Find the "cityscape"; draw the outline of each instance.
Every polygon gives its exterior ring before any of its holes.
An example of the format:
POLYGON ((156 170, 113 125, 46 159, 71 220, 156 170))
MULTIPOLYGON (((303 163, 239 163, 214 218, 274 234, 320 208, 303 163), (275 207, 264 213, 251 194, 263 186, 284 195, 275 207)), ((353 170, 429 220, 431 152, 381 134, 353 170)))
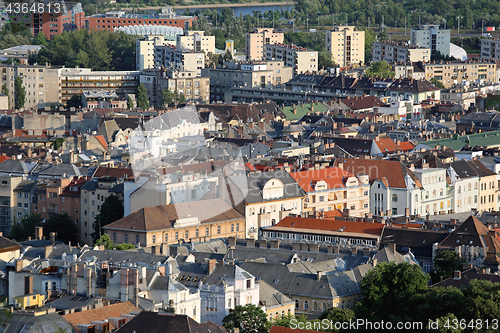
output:
POLYGON ((419 2, 314 0, 291 2, 203 1, 54 1, 0 1, 0 333, 190 333, 427 332, 500 332, 500 34, 500 2, 419 2))

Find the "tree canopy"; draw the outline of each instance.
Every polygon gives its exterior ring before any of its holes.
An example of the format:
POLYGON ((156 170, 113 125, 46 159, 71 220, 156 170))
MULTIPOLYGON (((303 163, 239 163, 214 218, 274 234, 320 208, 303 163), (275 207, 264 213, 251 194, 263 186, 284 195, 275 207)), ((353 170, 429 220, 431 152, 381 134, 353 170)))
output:
POLYGON ((15 108, 18 109, 23 108, 25 104, 26 96, 26 89, 23 84, 23 78, 20 76, 16 76, 14 80, 15 101, 15 108))
POLYGON ((383 60, 382 61, 373 63, 372 64, 366 71, 366 76, 371 77, 392 78, 394 78, 395 74, 396 73, 392 70, 392 66, 387 63, 387 61, 383 60))
POLYGON ((120 200, 117 195, 109 195, 105 200, 101 206, 100 213, 96 217, 94 223, 94 233, 91 235, 96 242, 99 239, 101 234, 104 234, 102 228, 105 226, 122 218, 124 214, 124 208, 123 204, 120 200))
POLYGON ((9 235, 10 238, 20 242, 28 239, 28 237, 33 237, 35 233, 35 228, 42 225, 43 217, 41 214, 33 214, 24 218, 18 223, 14 223, 11 228, 9 235))
POLYGON ((239 328, 241 333, 268 333, 268 324, 267 317, 264 311, 260 308, 252 304, 249 304, 244 306, 240 305, 236 306, 234 309, 230 309, 228 315, 224 317, 223 322, 223 327, 231 331, 236 328, 239 328))
POLYGON ((465 262, 465 260, 458 255, 458 253, 452 250, 446 250, 437 253, 433 260, 434 274, 432 274, 433 280, 435 282, 439 282, 441 275, 445 279, 451 277, 456 270, 462 270, 462 267, 465 262))
POLYGON ((137 103, 137 107, 141 109, 147 109, 150 107, 146 89, 144 85, 141 83, 138 88, 136 98, 137 103))
POLYGON ((46 239, 49 239, 50 232, 56 232, 57 236, 57 240, 61 241, 67 244, 70 242, 74 244, 78 243, 78 230, 71 218, 66 212, 62 214, 57 214, 53 215, 47 220, 43 226, 46 239))

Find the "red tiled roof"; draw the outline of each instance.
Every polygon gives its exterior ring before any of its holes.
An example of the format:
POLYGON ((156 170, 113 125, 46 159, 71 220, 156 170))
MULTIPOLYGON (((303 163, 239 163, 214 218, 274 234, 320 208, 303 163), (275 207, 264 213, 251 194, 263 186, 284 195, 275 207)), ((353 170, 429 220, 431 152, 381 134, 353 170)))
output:
POLYGON ((80 190, 83 185, 89 180, 92 178, 90 177, 83 177, 77 178, 79 177, 74 177, 72 181, 66 186, 61 194, 61 196, 80 196, 80 190))
POLYGON ((410 151, 414 149, 415 146, 412 143, 408 141, 403 141, 399 143, 398 147, 402 150, 406 152, 406 151, 410 151))
POLYGON ((326 219, 335 219, 335 217, 343 217, 343 213, 340 210, 336 209, 334 210, 328 211, 324 211, 323 214, 323 218, 326 219))
POLYGON ((374 141, 383 154, 395 153, 399 149, 397 145, 395 144, 393 140, 388 137, 379 137, 378 140, 376 138, 374 141))
POLYGON ((105 177, 124 178, 134 178, 134 176, 132 168, 114 168, 99 166, 94 174, 94 177, 105 177))
POLYGON ((342 99, 341 101, 352 110, 359 110, 371 108, 378 106, 385 106, 386 104, 376 97, 371 95, 363 97, 358 97, 342 99))
POLYGON ((266 228, 267 230, 271 230, 276 227, 280 228, 295 229, 300 233, 300 229, 305 229, 321 231, 338 231, 342 228, 344 233, 367 234, 381 236, 385 224, 377 223, 360 222, 324 219, 306 218, 288 216, 273 227, 266 228))
POLYGON ((296 180, 299 185, 303 189, 307 192, 313 192, 317 181, 323 180, 327 183, 328 189, 341 188, 345 187, 344 180, 348 177, 354 176, 341 168, 334 167, 316 170, 311 170, 296 172, 291 172, 290 175, 296 180))
POLYGON ((343 169, 355 175, 359 175, 363 174, 369 176, 370 182, 376 180, 385 178, 386 181, 389 187, 398 188, 407 188, 401 163, 398 161, 376 160, 368 159, 338 159, 337 164, 341 162, 343 163, 343 169))
MULTIPOLYGON (((121 315, 131 313, 129 312, 142 311, 135 306, 129 301, 120 303, 119 303, 89 310, 68 314, 63 316, 75 329, 77 325, 82 324, 91 324, 92 321, 102 321, 111 318, 116 317, 120 318, 121 315)), ((110 320, 110 329, 114 330, 115 328, 110 320)))
POLYGON ((254 165, 252 164, 254 163, 245 163, 245 167, 246 166, 248 170, 252 171, 256 171, 256 169, 254 165))
POLYGON ((423 229, 423 226, 425 225, 418 223, 394 223, 390 225, 392 226, 391 227, 407 228, 410 229, 423 229))
POLYGON ((105 149, 108 149, 108 145, 106 141, 103 136, 104 135, 96 135, 95 137, 101 144, 105 149))

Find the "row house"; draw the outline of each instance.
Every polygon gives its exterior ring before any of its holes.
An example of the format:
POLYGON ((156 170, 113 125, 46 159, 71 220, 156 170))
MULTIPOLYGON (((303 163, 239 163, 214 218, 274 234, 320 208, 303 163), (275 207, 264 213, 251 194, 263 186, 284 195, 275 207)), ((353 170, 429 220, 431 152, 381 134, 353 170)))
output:
POLYGON ((307 216, 311 214, 318 217, 322 216, 328 212, 338 210, 342 212, 347 209, 351 216, 363 217, 370 211, 369 204, 369 180, 367 175, 361 175, 355 176, 340 168, 336 167, 330 168, 325 168, 289 173, 307 194, 305 199, 302 215, 307 216))

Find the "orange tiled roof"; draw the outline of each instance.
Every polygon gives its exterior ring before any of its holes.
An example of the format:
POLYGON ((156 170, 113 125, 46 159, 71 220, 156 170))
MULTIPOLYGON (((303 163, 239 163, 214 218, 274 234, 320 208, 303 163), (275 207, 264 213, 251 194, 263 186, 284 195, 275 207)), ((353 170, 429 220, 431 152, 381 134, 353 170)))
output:
MULTIPOLYGON (((115 317, 119 317, 123 314, 127 314, 131 312, 138 311, 142 311, 135 306, 129 301, 125 302, 119 303, 85 311, 77 312, 71 314, 63 315, 64 318, 74 327, 79 324, 91 324, 92 321, 101 321, 110 318, 115 317)), ((110 329, 113 330, 116 329, 110 321, 110 329)))
POLYGON ((344 180, 348 177, 352 177, 352 174, 340 168, 336 167, 327 168, 316 170, 311 170, 296 172, 291 172, 290 174, 297 182, 301 188, 308 192, 314 191, 314 187, 317 181, 323 180, 327 183, 328 189, 341 188, 345 187, 344 180))
POLYGON ((414 149, 415 146, 412 143, 408 141, 403 141, 399 143, 398 147, 402 150, 406 152, 406 151, 410 151, 414 149))
POLYGON ((388 137, 379 137, 379 139, 374 141, 383 154, 384 154, 394 153, 399 150, 399 147, 395 144, 393 140, 388 137))
POLYGON ((108 149, 108 145, 106 141, 103 136, 104 135, 96 135, 95 137, 101 144, 105 149, 108 149))
POLYGON ((334 210, 328 211, 324 211, 323 214, 323 218, 326 219, 335 219, 335 217, 343 217, 343 213, 340 210, 336 209, 334 210))
POLYGON ((377 223, 360 222, 324 219, 306 218, 288 216, 273 227, 267 228, 270 229, 277 227, 292 229, 305 229, 322 231, 338 231, 342 228, 345 233, 367 234, 381 236, 385 224, 377 223))

